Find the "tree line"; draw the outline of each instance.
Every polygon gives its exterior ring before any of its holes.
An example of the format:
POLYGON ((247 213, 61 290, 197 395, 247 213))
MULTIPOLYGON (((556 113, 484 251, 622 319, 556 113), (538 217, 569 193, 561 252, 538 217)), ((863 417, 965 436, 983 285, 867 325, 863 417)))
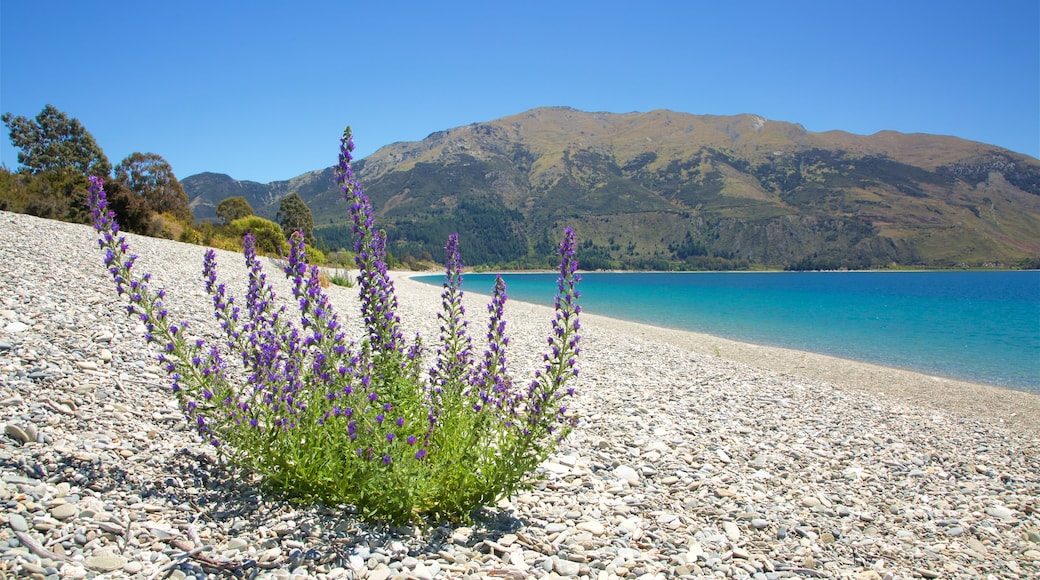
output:
POLYGON ((323 257, 315 246, 313 217, 303 200, 294 192, 282 199, 277 223, 255 216, 245 198, 228 198, 217 208, 222 224, 195 224, 188 198, 169 163, 159 154, 134 152, 113 167, 96 140, 80 121, 48 104, 33 118, 4 113, 0 118, 8 130, 11 143, 18 151, 18 170, 0 167, 0 210, 77 223, 91 223, 87 200, 90 175, 104 178, 109 207, 124 230, 135 233, 230 249, 241 249, 241 237, 249 231, 257 238, 259 251, 284 256, 287 238, 295 231, 302 231, 306 242, 314 250, 307 252, 312 261, 320 263, 323 257))

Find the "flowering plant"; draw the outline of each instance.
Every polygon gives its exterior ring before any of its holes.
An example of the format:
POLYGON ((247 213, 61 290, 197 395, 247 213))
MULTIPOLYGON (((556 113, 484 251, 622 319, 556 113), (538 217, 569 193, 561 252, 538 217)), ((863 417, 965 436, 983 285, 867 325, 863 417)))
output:
POLYGON ((90 203, 105 262, 119 293, 128 299, 127 313, 143 322, 146 341, 159 346, 159 362, 172 378, 172 389, 189 421, 226 459, 263 477, 265 482, 288 496, 302 500, 353 504, 362 518, 403 522, 426 518, 467 519, 474 509, 513 494, 575 424, 577 417, 564 403, 575 392, 566 383, 577 374, 580 332, 574 233, 568 228, 560 247, 560 271, 557 299, 544 364, 527 386, 512 380, 507 372, 504 281, 499 276, 489 308, 488 345, 482 357, 475 354, 462 302, 462 267, 456 234, 449 237, 439 339, 429 369, 424 368, 425 351, 419 338, 408 343, 401 333, 393 282, 386 269, 385 234, 375 229, 370 203, 351 171, 353 144, 349 126, 342 137, 337 176, 352 217, 364 337, 350 342, 321 286, 318 267, 308 267, 302 234, 293 234, 284 272, 290 280, 298 312, 295 320, 279 305, 258 259, 253 238, 247 234, 243 245, 249 285, 241 307, 218 280, 215 251, 206 251, 202 275, 224 337, 212 346, 186 335, 187 324, 172 321, 165 307, 165 292, 151 290, 149 274, 137 275, 127 242, 109 210, 101 178, 91 178, 90 203))

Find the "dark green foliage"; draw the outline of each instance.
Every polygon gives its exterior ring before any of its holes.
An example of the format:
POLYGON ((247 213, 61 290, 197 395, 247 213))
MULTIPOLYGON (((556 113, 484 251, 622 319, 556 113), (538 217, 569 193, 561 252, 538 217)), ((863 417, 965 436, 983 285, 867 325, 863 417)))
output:
POLYGON ((125 187, 136 194, 144 203, 147 210, 159 214, 166 213, 181 221, 191 223, 193 219, 187 196, 168 162, 158 154, 135 152, 120 162, 115 169, 115 179, 125 187))
POLYGON ((353 249, 353 234, 350 226, 345 224, 340 225, 316 226, 313 233, 319 245, 338 250, 344 250, 353 249))
POLYGON ((310 210, 299 195, 294 192, 281 200, 277 218, 287 239, 296 231, 302 232, 307 246, 315 246, 316 242, 313 235, 314 221, 310 210))
POLYGON ((113 168, 91 135, 77 119, 72 118, 48 104, 34 119, 5 113, 1 118, 8 129, 12 145, 19 150, 18 161, 22 166, 17 177, 8 181, 6 190, 3 194, 3 205, 13 211, 54 219, 83 223, 90 219, 86 203, 89 174, 107 177, 113 168))
POLYGON ((238 219, 254 215, 254 212, 248 201, 243 196, 234 196, 225 199, 218 204, 216 208, 216 215, 225 226, 238 219))
POLYGON ((633 173, 638 171, 647 165, 657 160, 658 156, 656 152, 647 152, 638 155, 622 167, 622 170, 627 173, 633 173))
POLYGON ((12 173, 4 169, 5 178, 0 186, 0 209, 46 218, 85 224, 89 219, 86 203, 87 178, 70 170, 56 170, 32 174, 26 171, 12 173))
POLYGON ((944 165, 938 169, 938 173, 955 177, 976 185, 988 180, 991 172, 1002 174, 1008 182, 1025 191, 1034 195, 1040 195, 1040 168, 1017 161, 1007 154, 997 151, 993 151, 988 155, 979 158, 958 163, 944 165))
POLYGON ((635 180, 648 190, 654 191, 669 201, 691 208, 696 208, 710 202, 718 197, 723 188, 721 174, 712 164, 714 160, 714 151, 702 150, 691 158, 683 160, 676 159, 671 161, 664 170, 653 172, 643 172, 633 176, 635 180), (711 167, 710 171, 701 171, 704 166, 711 167))
POLYGON ((494 264, 510 262, 527 255, 527 246, 524 236, 520 233, 521 213, 490 205, 486 199, 460 196, 457 206, 453 212, 437 211, 417 216, 410 220, 400 220, 391 228, 387 228, 388 242, 395 255, 402 256, 406 253, 416 256, 427 253, 437 261, 444 261, 443 241, 449 234, 457 232, 461 241, 470 249, 467 258, 473 260, 473 264, 494 264))
POLYGON ((19 149, 18 162, 24 169, 33 174, 44 172, 70 172, 83 175, 108 176, 113 168, 92 136, 77 119, 68 116, 49 104, 33 119, 6 113, 0 118, 8 128, 11 141, 14 147, 19 149))
POLYGON ((674 243, 669 245, 669 249, 675 257, 681 260, 686 260, 691 257, 702 256, 706 256, 708 252, 702 241, 698 239, 694 239, 690 231, 687 231, 685 238, 679 243, 674 243))
POLYGON ((113 181, 105 185, 108 195, 109 207, 116 215, 117 221, 128 231, 141 234, 149 235, 152 224, 152 214, 145 199, 119 181, 113 181))
POLYGON ((617 260, 613 259, 609 249, 597 245, 591 242, 591 240, 587 240, 577 249, 577 255, 579 262, 585 270, 612 270, 621 268, 621 263, 617 260))

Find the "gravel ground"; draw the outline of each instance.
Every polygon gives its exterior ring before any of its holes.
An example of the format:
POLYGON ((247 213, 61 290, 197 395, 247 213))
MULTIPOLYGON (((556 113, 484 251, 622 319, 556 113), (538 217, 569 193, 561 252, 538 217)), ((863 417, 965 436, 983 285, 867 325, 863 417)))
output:
MULTIPOLYGON (((1040 567, 1040 397, 809 354, 586 316, 578 399, 581 425, 543 466, 532 488, 491 508, 471 526, 389 527, 359 523, 343 508, 291 505, 266 495, 251 481, 224 469, 183 421, 153 356, 115 297, 90 228, 0 212, 0 467, 0 577, 283 578, 652 578, 685 577, 784 578, 1037 577, 1040 567)), ((131 235, 139 268, 154 273, 153 285, 167 288, 172 315, 214 333, 199 273, 203 248, 131 235)), ((551 320, 548 308, 510 302, 511 368, 521 377, 535 367, 551 320)), ((435 340, 439 290, 399 275, 396 281, 405 330, 435 340)), ((240 297, 245 283, 241 255, 218 251, 222 275, 240 297)), ((356 290, 333 287, 328 294, 342 317, 356 325, 356 290)), ((484 325, 484 297, 467 296, 474 329, 484 325)), ((267 269, 281 297, 291 295, 273 268, 267 269)))

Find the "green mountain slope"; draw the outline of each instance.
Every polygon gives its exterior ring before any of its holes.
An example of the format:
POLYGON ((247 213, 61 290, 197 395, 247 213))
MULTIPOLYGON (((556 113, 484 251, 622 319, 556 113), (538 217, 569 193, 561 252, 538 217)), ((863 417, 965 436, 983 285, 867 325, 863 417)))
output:
MULTIPOLYGON (((889 132, 862 137, 838 131, 812 133, 795 124, 765 120, 754 115, 702 116, 665 111, 622 114, 582 112, 566 108, 542 108, 493 121, 437 132, 418 142, 389 144, 355 165, 395 254, 441 258, 447 234, 458 231, 467 263, 539 267, 551 265, 554 245, 564 227, 575 227, 582 245, 579 256, 585 268, 694 268, 763 267, 814 268, 1013 266, 1036 262, 1040 253, 1040 161, 989 145, 941 136, 889 132)), ((346 212, 329 168, 265 186, 208 173, 183 179, 197 218, 206 218, 224 196, 245 195, 259 215, 274 216, 280 197, 296 190, 315 215, 316 235, 331 247, 350 246, 346 212)))

